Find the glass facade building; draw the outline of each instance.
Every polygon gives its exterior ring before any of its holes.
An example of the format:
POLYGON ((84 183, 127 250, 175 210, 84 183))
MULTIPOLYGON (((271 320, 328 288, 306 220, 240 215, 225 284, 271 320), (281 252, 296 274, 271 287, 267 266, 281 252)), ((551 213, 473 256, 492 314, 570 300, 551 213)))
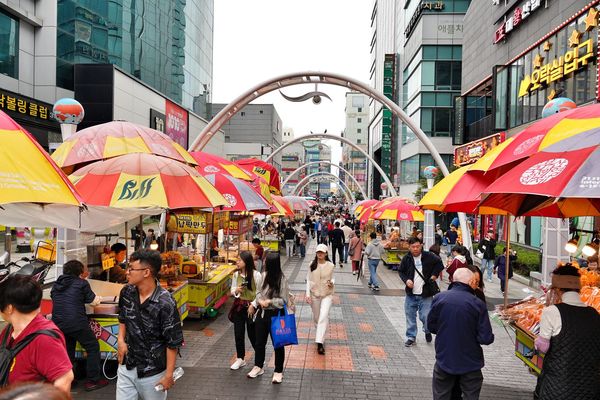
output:
POLYGON ((104 1, 90 0, 58 0, 57 58, 57 86, 73 90, 73 65, 83 63, 108 63, 113 64, 180 104, 202 116, 208 115, 207 104, 212 82, 212 58, 214 11, 214 1, 182 0, 108 0, 104 1))
POLYGON ((18 64, 19 42, 18 44, 19 21, 15 18, 1 11, 0 12, 0 74, 3 74, 13 78, 18 78, 18 64))

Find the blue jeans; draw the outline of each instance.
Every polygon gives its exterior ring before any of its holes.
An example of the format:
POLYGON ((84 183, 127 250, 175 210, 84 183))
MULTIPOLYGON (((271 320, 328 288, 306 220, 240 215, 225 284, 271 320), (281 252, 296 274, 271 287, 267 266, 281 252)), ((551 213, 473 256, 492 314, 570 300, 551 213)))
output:
POLYGON ((369 281, 368 283, 374 286, 379 286, 376 274, 377 268, 379 264, 380 260, 381 259, 368 259, 368 264, 370 275, 369 281))
POLYGON ((299 247, 300 255, 301 257, 305 257, 306 246, 304 244, 300 244, 299 247))
POLYGON ((164 376, 164 372, 148 377, 142 378, 138 378, 136 369, 128 370, 125 365, 119 365, 117 382, 116 395, 116 400, 136 400, 140 397, 146 400, 165 400, 167 397, 167 391, 161 391, 158 392, 154 390, 154 386, 157 385, 160 380, 164 376))
POLYGON ((487 275, 488 281, 492 279, 493 272, 494 260, 486 259, 482 259, 481 264, 481 266, 482 278, 485 273, 487 268, 487 275))
POLYGON ((344 263, 347 263, 348 259, 348 257, 349 243, 345 243, 344 246, 344 263))
POLYGON ((416 319, 418 311, 420 321, 423 323, 423 329, 425 333, 429 333, 427 326, 427 319, 432 303, 433 297, 424 298, 419 295, 411 295, 407 294, 405 298, 405 313, 407 325, 406 335, 407 339, 411 339, 415 340, 417 335, 417 323, 416 319))

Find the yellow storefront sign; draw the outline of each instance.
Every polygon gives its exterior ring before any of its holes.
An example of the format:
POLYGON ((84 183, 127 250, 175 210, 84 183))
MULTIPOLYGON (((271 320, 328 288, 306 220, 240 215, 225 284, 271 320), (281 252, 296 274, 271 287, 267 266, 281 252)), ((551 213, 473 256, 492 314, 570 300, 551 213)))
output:
POLYGON ((568 51, 562 56, 543 64, 544 57, 538 54, 534 57, 533 64, 534 69, 532 73, 524 77, 520 84, 519 97, 522 97, 550 84, 550 83, 562 80, 570 74, 584 68, 595 59, 594 41, 591 38, 581 43, 571 43, 572 49, 568 51))
POLYGON ((209 224, 208 218, 211 214, 204 212, 181 212, 171 214, 167 225, 167 230, 171 232, 187 233, 192 234, 203 234, 208 233, 207 228, 209 224))

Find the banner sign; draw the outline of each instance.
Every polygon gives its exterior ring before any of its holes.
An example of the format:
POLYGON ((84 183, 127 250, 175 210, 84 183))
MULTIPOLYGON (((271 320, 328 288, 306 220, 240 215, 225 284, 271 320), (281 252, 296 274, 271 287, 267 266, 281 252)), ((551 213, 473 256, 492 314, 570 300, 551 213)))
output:
POLYGON ((169 136, 176 142, 186 149, 188 146, 188 112, 174 103, 166 99, 165 110, 166 122, 165 133, 169 136))
POLYGON ((170 215, 167 226, 167 230, 171 232, 198 234, 203 234, 208 233, 207 226, 211 223, 208 219, 211 215, 205 212, 178 212, 170 215))
POLYGON ((474 163, 493 148, 505 140, 505 132, 501 132, 466 144, 455 148, 454 153, 454 165, 458 167, 474 163))

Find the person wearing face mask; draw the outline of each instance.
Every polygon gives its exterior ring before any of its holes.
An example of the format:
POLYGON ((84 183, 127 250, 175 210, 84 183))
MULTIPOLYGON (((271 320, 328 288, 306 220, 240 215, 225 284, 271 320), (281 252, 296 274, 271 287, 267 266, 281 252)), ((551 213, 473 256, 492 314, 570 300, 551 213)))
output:
POLYGON ((100 349, 98 341, 89 324, 84 304, 96 305, 100 303, 101 298, 93 292, 87 279, 89 273, 87 267, 79 261, 72 260, 65 263, 63 267, 63 273, 53 285, 51 292, 53 307, 52 320, 63 333, 65 337, 67 353, 72 363, 75 363, 75 351, 76 343, 79 342, 85 350, 87 354, 85 391, 92 391, 108 385, 108 380, 103 377, 101 371, 100 349))
POLYGON ((254 348, 256 335, 253 323, 248 311, 249 306, 256 296, 257 289, 262 283, 261 273, 255 270, 253 256, 249 251, 242 251, 236 263, 237 270, 233 273, 231 288, 231 294, 235 299, 230 314, 230 318, 234 325, 234 333, 237 356, 236 361, 231 365, 230 369, 237 370, 246 365, 245 359, 245 335, 247 330, 248 337, 253 348, 254 348))
POLYGON ((316 249, 316 254, 315 258, 310 265, 310 269, 307 276, 306 301, 312 308, 314 320, 316 327, 315 341, 317 345, 317 352, 322 355, 326 353, 323 344, 329 320, 329 313, 332 303, 332 298, 334 290, 334 283, 333 274, 335 266, 329 259, 326 245, 320 243, 316 249))

